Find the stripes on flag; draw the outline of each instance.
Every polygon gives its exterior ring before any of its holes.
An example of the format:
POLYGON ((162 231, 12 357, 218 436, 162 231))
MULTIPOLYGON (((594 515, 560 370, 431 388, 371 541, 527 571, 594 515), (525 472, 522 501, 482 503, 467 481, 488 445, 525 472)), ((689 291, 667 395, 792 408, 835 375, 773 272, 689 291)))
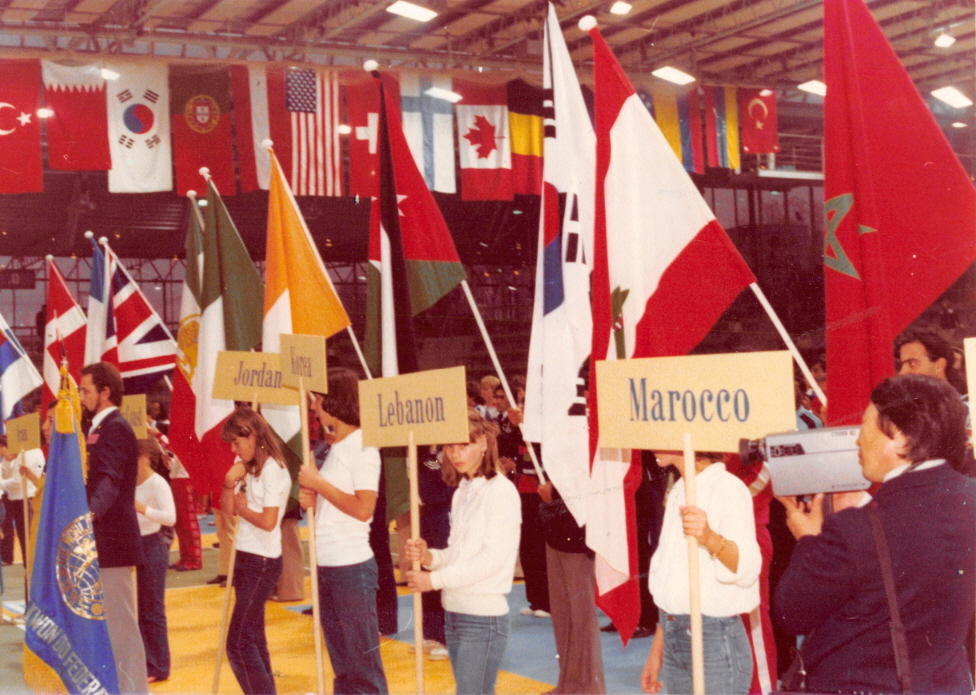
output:
POLYGON ((296 195, 336 196, 341 194, 341 150, 337 127, 340 113, 338 76, 330 72, 320 72, 310 69, 286 70, 284 75, 285 109, 288 115, 291 129, 291 185, 296 195))

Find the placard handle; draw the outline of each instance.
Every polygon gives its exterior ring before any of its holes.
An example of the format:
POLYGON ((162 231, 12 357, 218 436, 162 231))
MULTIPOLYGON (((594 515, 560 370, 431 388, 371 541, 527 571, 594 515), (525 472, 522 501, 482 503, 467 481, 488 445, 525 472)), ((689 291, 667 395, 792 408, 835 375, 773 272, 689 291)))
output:
MULTIPOLYGON (((703 637, 699 559, 699 544, 697 538, 687 535, 690 602, 690 621, 693 689, 694 695, 705 695, 703 646, 703 637)), ((696 469, 695 455, 691 445, 691 433, 685 433, 683 441, 684 445, 684 471, 686 506, 697 506, 696 469)))

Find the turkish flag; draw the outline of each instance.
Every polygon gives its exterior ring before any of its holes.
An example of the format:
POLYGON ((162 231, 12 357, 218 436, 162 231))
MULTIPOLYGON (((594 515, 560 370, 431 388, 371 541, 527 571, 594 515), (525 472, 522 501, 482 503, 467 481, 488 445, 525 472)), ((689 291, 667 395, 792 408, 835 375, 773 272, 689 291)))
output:
POLYGON ((458 130, 458 141, 461 172, 461 191, 463 200, 511 200, 513 195, 512 161, 507 84, 488 85, 460 80, 454 80, 454 91, 463 97, 455 106, 458 130))
POLYGON ((0 60, 0 195, 43 191, 40 122, 37 113, 40 103, 41 67, 38 59, 18 59, 14 60, 0 60))
POLYGON ((739 117, 741 128, 742 151, 751 154, 775 153, 780 151, 778 136, 776 94, 773 89, 740 89, 738 93, 739 101, 739 117))

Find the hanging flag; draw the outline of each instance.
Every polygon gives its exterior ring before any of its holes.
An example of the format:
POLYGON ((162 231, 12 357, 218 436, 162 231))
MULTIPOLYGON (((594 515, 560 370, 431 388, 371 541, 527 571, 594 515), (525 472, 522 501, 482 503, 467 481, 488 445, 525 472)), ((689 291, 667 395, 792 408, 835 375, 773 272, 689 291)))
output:
POLYGON ((306 68, 286 68, 272 67, 266 69, 266 84, 270 138, 274 143, 276 155, 295 195, 306 196, 342 196, 341 175, 341 150, 338 129, 341 114, 337 73, 306 68))
POLYGON ((106 93, 106 82, 99 67, 92 65, 71 66, 48 60, 41 60, 45 105, 54 112, 45 121, 48 149, 48 160, 50 168, 56 170, 108 170, 112 167, 109 144, 106 93))
POLYGON ((39 107, 39 85, 41 78, 40 60, 32 59, 2 59, 0 63, 0 195, 43 191, 40 120, 36 113, 39 107))
POLYGON ((705 123, 707 150, 707 163, 709 167, 736 169, 740 168, 737 96, 736 86, 704 86, 705 123))
POLYGON ((549 96, 546 102, 543 197, 541 203, 534 306, 526 382, 523 434, 526 441, 541 443, 547 473, 579 525, 586 524, 589 481, 588 429, 586 416, 585 383, 581 373, 589 359, 592 337, 592 317, 590 309, 590 263, 592 259, 595 152, 595 135, 555 10, 550 2, 544 40, 543 86, 549 96))
MULTIPOLYGON (((363 71, 343 74, 343 89, 345 97, 347 123, 352 130, 348 138, 349 152, 349 194, 374 198, 379 195, 379 167, 378 140, 380 95, 377 81, 369 74, 363 71)), ((385 88, 397 97, 395 107, 389 114, 390 121, 399 127, 401 123, 399 88, 396 75, 384 75, 385 88)), ((451 140, 451 150, 453 158, 453 140, 451 140)))
POLYGON ((824 250, 828 357, 831 371, 828 416, 830 424, 858 423, 874 386, 893 373, 892 346, 894 338, 932 304, 976 260, 976 190, 875 19, 861 0, 826 0, 825 5, 825 212, 826 233, 824 250))
POLYGON ((267 74, 264 65, 230 65, 229 70, 231 80, 235 126, 237 135, 238 165, 242 193, 268 189, 270 178, 270 160, 267 149, 261 145, 270 135, 268 108, 267 74))
MULTIPOLYGON (((616 359, 684 355, 702 340, 725 309, 754 278, 644 106, 596 27, 588 31, 593 39, 596 137, 596 197, 593 269, 593 358, 616 359), (611 143, 627 143, 626 147, 611 147, 611 143), (708 283, 694 280, 708 276, 708 283)), ((592 491, 587 518, 587 543, 596 553, 598 604, 614 621, 626 642, 640 615, 633 495, 640 478, 639 455, 600 447, 594 368, 590 373, 590 440, 592 491)))
POLYGON ((666 139, 675 155, 681 162, 687 172, 704 173, 704 159, 701 114, 696 86, 680 88, 656 83, 652 87, 653 115, 658 127, 666 139))
POLYGON ((115 329, 114 312, 112 308, 111 275, 103 252, 95 238, 86 233, 93 246, 89 290, 89 298, 87 310, 87 332, 84 365, 93 364, 104 360, 118 366, 118 353, 115 329))
POLYGON ((540 195, 542 191, 543 169, 543 103, 546 92, 518 78, 507 83, 509 118, 511 138, 511 154, 513 189, 514 193, 528 195, 540 195))
POLYGON ((739 89, 738 93, 739 107, 739 117, 742 134, 742 151, 751 154, 763 154, 779 152, 776 93, 774 89, 739 89))
POLYGON ((20 414, 19 409, 20 401, 28 394, 42 384, 43 380, 4 318, 0 314, 0 414, 4 421, 20 414))
POLYGON ((44 343, 43 372, 44 382, 42 403, 45 407, 54 400, 60 386, 60 368, 63 359, 67 359, 69 372, 76 382, 80 379, 80 371, 84 363, 86 344, 87 323, 85 315, 73 296, 52 257, 48 256, 47 261, 48 278, 47 313, 44 343))
POLYGON ((166 191, 172 190, 172 162, 170 136, 169 97, 166 65, 153 63, 120 63, 106 66, 121 76, 112 81, 107 89, 108 127, 112 166, 109 172, 109 191, 116 193, 132 193, 166 191))
POLYGON ((429 190, 452 194, 456 192, 453 103, 448 97, 453 93, 452 80, 449 75, 432 75, 406 71, 400 75, 400 101, 402 109, 402 126, 404 134, 418 168, 423 175, 429 190), (432 89, 440 91, 431 94, 432 89))
MULTIPOLYGON (((119 685, 105 614, 105 599, 100 580, 100 569, 83 475, 83 452, 81 444, 80 407, 76 389, 72 395, 59 384, 57 412, 47 459, 46 476, 33 557, 29 601, 25 617, 24 678, 34 692, 118 693, 119 685)), ((67 382, 71 379, 65 370, 62 378, 67 382)))
POLYGON ((463 97, 455 106, 458 128, 458 142, 461 173, 461 192, 463 200, 511 200, 513 193, 511 149, 506 85, 487 85, 455 79, 453 91, 463 97))
POLYGON ((179 196, 199 186, 200 167, 207 167, 217 187, 232 195, 236 190, 232 136, 232 104, 230 94, 231 83, 230 72, 226 66, 176 64, 169 66, 170 107, 177 189, 179 196))

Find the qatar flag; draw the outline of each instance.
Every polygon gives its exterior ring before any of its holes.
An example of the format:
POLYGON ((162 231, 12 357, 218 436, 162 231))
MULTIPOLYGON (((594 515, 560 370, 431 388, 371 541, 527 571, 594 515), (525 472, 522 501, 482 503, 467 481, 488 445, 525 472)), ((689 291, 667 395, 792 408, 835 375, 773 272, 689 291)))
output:
POLYGON ((39 107, 40 62, 35 59, 13 60, 0 60, 0 195, 43 191, 40 120, 36 113, 39 107))
POLYGON ((97 65, 64 65, 54 61, 42 60, 45 105, 54 112, 45 122, 48 146, 48 161, 51 169, 75 171, 80 170, 109 170, 111 166, 107 121, 106 81, 97 65))

